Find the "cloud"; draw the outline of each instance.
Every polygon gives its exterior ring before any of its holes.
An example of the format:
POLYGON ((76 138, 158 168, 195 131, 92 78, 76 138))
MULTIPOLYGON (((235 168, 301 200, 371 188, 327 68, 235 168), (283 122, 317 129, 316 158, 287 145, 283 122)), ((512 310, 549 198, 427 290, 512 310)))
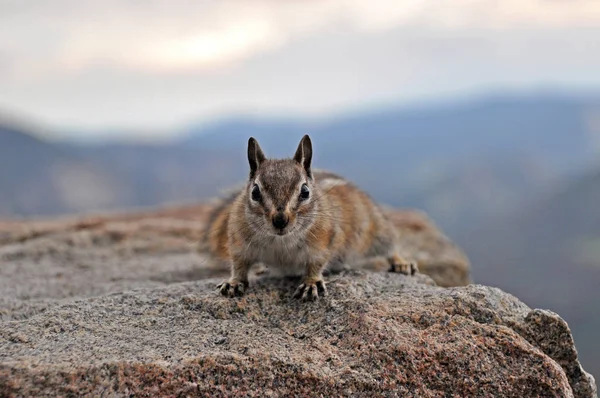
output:
POLYGON ((11 1, 0 6, 0 25, 4 26, 0 41, 0 51, 10 54, 15 67, 11 68, 25 78, 43 73, 70 73, 97 65, 151 72, 177 72, 187 69, 215 68, 241 61, 258 53, 275 50, 290 42, 325 31, 354 32, 358 31, 373 32, 402 27, 418 27, 435 30, 531 28, 577 26, 600 23, 600 4, 596 1, 496 0, 466 0, 459 3, 451 0, 381 0, 374 2, 361 0, 261 1, 201 1, 179 0, 142 2, 138 1, 125 2, 116 0, 78 1, 59 0, 51 2, 38 0, 25 2, 11 1))
POLYGON ((600 4, 595 0, 461 0, 379 0, 375 2, 360 0, 257 0, 235 1, 177 0, 130 1, 106 0, 0 1, 0 106, 31 114, 58 126, 170 128, 184 121, 238 111, 272 113, 323 114, 372 103, 449 95, 494 87, 527 87, 543 83, 576 86, 599 84, 600 52, 600 4))

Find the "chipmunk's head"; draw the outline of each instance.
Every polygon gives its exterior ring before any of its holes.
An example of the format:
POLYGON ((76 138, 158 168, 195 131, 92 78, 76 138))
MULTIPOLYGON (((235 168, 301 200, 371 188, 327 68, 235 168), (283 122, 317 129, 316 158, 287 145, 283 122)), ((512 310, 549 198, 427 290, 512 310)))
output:
POLYGON ((317 194, 311 169, 312 151, 312 144, 309 136, 305 135, 302 139, 293 158, 285 159, 270 159, 266 158, 256 139, 250 138, 248 142, 248 159, 250 167, 250 176, 247 188, 247 215, 250 224, 267 233, 281 236, 302 231, 308 229, 315 217, 316 202, 317 194))

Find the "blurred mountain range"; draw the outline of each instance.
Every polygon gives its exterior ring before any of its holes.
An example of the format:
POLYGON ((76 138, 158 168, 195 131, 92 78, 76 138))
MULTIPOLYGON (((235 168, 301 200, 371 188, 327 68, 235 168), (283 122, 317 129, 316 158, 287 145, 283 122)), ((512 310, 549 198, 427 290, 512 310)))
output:
POLYGON ((184 128, 176 141, 161 144, 48 142, 35 137, 25 128, 0 122, 0 216, 11 217, 51 215, 122 209, 205 200, 247 177, 246 148, 248 137, 255 135, 268 156, 291 156, 303 133, 313 137, 315 167, 331 169, 354 180, 380 201, 395 206, 424 209, 470 255, 476 282, 498 286, 519 296, 528 305, 557 310, 572 326, 585 365, 594 374, 600 374, 600 345, 595 337, 600 327, 600 217, 600 166, 597 161, 600 148, 600 96, 539 95, 526 97, 508 96, 409 108, 403 107, 357 112, 320 120, 272 119, 240 117, 184 128))
POLYGON ((312 134, 315 149, 314 162, 317 167, 332 169, 353 179, 379 200, 397 206, 420 207, 429 212, 446 229, 464 228, 479 223, 482 215, 511 209, 540 190, 585 168, 593 162, 597 153, 595 143, 600 141, 600 121, 600 98, 552 97, 500 97, 456 104, 433 105, 417 108, 390 108, 306 122, 292 119, 233 118, 208 125, 192 126, 179 133, 182 139, 166 144, 99 143, 88 145, 72 142, 44 142, 13 126, 0 126, 0 164, 4 171, 0 188, 0 215, 40 215, 143 206, 204 199, 247 177, 246 151, 247 137, 255 135, 269 156, 291 156, 303 133, 312 134))

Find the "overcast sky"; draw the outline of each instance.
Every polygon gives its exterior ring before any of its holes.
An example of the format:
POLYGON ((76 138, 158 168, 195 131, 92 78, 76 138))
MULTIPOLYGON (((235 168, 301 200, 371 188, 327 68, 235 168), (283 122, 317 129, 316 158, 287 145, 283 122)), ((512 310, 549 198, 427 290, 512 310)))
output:
POLYGON ((208 1, 196 0, 0 0, 0 112, 29 117, 58 131, 66 127, 100 135, 104 129, 127 129, 136 134, 165 134, 188 123, 201 122, 240 112, 270 116, 287 114, 315 116, 384 103, 402 103, 496 91, 554 87, 572 90, 600 90, 600 0, 337 0, 208 1))

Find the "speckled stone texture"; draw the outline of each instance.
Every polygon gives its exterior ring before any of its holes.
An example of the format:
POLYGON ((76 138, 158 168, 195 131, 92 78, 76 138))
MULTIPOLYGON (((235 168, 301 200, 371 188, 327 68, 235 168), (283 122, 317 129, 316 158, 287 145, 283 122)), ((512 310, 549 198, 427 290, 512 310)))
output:
POLYGON ((0 395, 5 396, 105 395, 114 396, 178 396, 182 395, 219 396, 400 396, 427 397, 451 396, 556 397, 591 397, 595 394, 592 379, 582 371, 566 324, 555 314, 531 310, 515 298, 496 289, 475 285, 458 288, 436 288, 426 276, 410 277, 394 274, 347 273, 329 277, 330 296, 317 303, 299 303, 289 297, 297 280, 264 278, 254 282, 248 296, 237 299, 220 298, 213 289, 218 280, 179 283, 164 288, 144 289, 86 299, 55 307, 23 321, 4 322, 0 327, 0 395))
POLYGON ((443 288, 433 282, 444 280, 446 285, 464 285, 468 277, 468 263, 457 249, 419 213, 401 212, 391 214, 403 232, 405 248, 436 272, 410 277, 397 274, 350 272, 328 276, 329 296, 315 303, 300 303, 290 297, 299 280, 252 275, 250 291, 244 298, 228 299, 217 294, 215 287, 227 270, 213 268, 194 250, 208 207, 202 206, 127 216, 120 215, 74 220, 0 223, 0 397, 36 396, 241 396, 466 397, 597 397, 593 378, 582 370, 568 325, 555 313, 532 309, 498 289, 475 285, 443 288), (462 280, 455 271, 444 271, 444 267, 464 270, 462 280))
MULTIPOLYGON (((230 272, 220 264, 212 264, 207 257, 196 250, 212 205, 196 205, 141 212, 73 218, 58 220, 0 221, 0 320, 23 319, 52 307, 79 298, 95 296, 137 288, 166 286, 173 283, 225 276, 230 272)), ((388 210, 401 234, 402 251, 405 256, 418 261, 422 272, 430 276, 441 286, 461 286, 470 283, 470 267, 466 256, 423 214, 411 211, 388 210)))

